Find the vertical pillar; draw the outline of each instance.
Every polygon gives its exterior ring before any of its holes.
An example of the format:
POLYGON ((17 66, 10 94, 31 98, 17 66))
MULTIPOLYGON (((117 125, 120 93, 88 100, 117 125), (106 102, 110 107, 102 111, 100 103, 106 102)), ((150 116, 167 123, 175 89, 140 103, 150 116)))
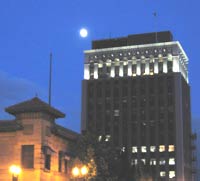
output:
POLYGON ((157 74, 158 74, 158 60, 154 58, 154 73, 157 74))
POLYGON ((128 62, 128 76, 132 76, 132 61, 130 59, 128 62))
POLYGON ((94 66, 94 79, 98 79, 98 63, 95 63, 94 66))
POLYGON ((84 64, 84 79, 89 80, 90 78, 90 71, 89 67, 90 65, 88 64, 84 64))
POLYGON ((180 70, 179 64, 179 60, 178 56, 174 57, 173 58, 173 72, 179 72, 180 70))
POLYGON ((115 76, 115 62, 112 62, 111 65, 111 75, 110 76, 114 78, 115 76))
POLYGON ((149 64, 149 60, 146 59, 145 64, 145 75, 149 75, 150 73, 149 64))
POLYGON ((119 74, 120 77, 123 77, 123 60, 122 62, 120 61, 119 74))
POLYGON ((139 58, 137 61, 136 73, 137 75, 141 75, 141 60, 139 58))
POLYGON ((167 73, 168 71, 167 62, 167 58, 164 58, 163 63, 163 73, 167 73))

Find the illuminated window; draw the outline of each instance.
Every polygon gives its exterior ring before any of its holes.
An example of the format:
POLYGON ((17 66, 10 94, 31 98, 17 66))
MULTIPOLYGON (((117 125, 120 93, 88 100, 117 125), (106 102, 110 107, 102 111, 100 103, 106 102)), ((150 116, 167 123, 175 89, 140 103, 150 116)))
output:
POLYGON ((146 160, 145 159, 141 159, 141 162, 145 165, 146 164, 146 160))
POLYGON ((159 162, 160 165, 165 165, 165 159, 163 158, 161 158, 159 162))
POLYGON ((147 153, 147 147, 146 146, 142 146, 141 148, 141 152, 145 153, 146 151, 147 153))
POLYGON ((169 171, 169 178, 174 178, 175 176, 175 171, 169 171))
POLYGON ((114 116, 119 116, 119 110, 114 110, 114 116))
POLYGON ((139 160, 136 159, 132 160, 132 164, 135 165, 139 164, 138 163, 138 161, 139 160))
POLYGON ((160 173, 160 177, 165 177, 166 176, 166 172, 162 171, 160 173))
POLYGON ((150 165, 156 165, 156 159, 155 158, 151 158, 150 161, 150 165))
POLYGON ((137 147, 132 147, 132 153, 137 153, 137 147))
POLYGON ((156 146, 150 146, 150 150, 151 152, 155 152, 156 150, 156 146))
POLYGON ((112 137, 110 135, 106 135, 105 140, 106 142, 110 141, 110 137, 112 137))
POLYGON ((165 145, 160 145, 159 148, 159 152, 164 152, 165 150, 165 145))
POLYGON ((175 158, 170 158, 169 161, 169 165, 175 165, 175 158))
POLYGON ((174 150, 174 145, 169 145, 168 151, 170 152, 174 152, 175 148, 174 150))
POLYGON ((125 147, 122 147, 121 151, 124 152, 125 152, 125 147))
POLYGON ((102 136, 100 135, 98 138, 99 143, 102 139, 102 136))

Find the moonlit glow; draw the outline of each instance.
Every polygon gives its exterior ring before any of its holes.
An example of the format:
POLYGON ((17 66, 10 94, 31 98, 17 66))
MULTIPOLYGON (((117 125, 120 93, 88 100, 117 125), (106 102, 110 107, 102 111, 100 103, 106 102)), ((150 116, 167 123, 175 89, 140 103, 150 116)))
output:
POLYGON ((88 32, 87 29, 83 28, 80 30, 80 35, 82 38, 86 38, 88 36, 88 32))

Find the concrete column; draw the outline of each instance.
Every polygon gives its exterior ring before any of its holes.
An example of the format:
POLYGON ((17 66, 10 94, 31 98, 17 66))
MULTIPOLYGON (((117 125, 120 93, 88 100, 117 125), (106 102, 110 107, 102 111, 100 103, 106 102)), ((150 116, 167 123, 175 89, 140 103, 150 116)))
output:
POLYGON ((150 71, 149 64, 149 60, 146 59, 145 64, 145 75, 149 75, 150 71))
POLYGON ((128 76, 132 76, 132 61, 130 59, 128 62, 128 76))
POLYGON ((98 63, 95 63, 94 66, 94 79, 98 79, 98 63))
POLYGON ((90 78, 90 71, 89 66, 91 65, 87 64, 84 64, 84 78, 85 80, 89 80, 90 78))
POLYGON ((141 60, 140 59, 138 60, 137 61, 136 74, 139 75, 141 75, 141 60))

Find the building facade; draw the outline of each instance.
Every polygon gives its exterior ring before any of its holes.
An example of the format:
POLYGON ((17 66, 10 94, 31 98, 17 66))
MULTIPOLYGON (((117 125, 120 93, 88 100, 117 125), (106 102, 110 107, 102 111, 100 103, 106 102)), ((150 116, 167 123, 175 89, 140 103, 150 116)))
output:
POLYGON ((131 165, 141 168, 145 166, 148 170, 149 174, 153 180, 167 180, 188 181, 193 180, 193 172, 192 163, 195 159, 192 155, 192 142, 190 97, 190 88, 188 78, 188 58, 179 42, 173 40, 171 32, 159 32, 155 33, 139 34, 120 38, 94 41, 92 43, 92 49, 85 51, 84 74, 84 79, 82 83, 82 132, 87 131, 98 135, 99 139, 104 138, 113 145, 128 153, 131 165))
POLYGON ((11 165, 17 165, 22 169, 18 180, 23 181, 64 181, 69 180, 70 175, 69 170, 69 165, 68 165, 70 157, 69 148, 69 144, 73 143, 77 138, 78 134, 74 132, 56 124, 55 119, 64 117, 65 115, 61 112, 50 106, 36 97, 32 99, 6 108, 7 112, 15 116, 15 119, 11 121, 7 120, 3 121, 0 121, 0 181, 8 181, 12 180, 12 174, 8 172, 11 165))

